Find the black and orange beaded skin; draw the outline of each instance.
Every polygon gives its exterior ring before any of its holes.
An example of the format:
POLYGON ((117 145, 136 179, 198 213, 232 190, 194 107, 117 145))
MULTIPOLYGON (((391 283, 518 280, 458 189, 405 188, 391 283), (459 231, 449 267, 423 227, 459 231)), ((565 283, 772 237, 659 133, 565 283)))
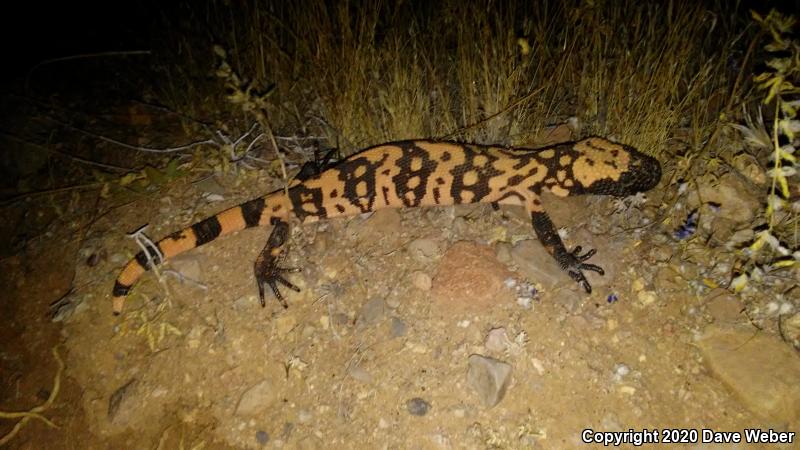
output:
POLYGON ((279 274, 285 270, 279 267, 288 239, 288 222, 294 217, 303 223, 370 212, 385 208, 440 206, 481 202, 524 206, 531 216, 533 228, 546 249, 567 272, 590 293, 591 289, 581 270, 603 271, 600 267, 585 262, 595 251, 579 256, 580 247, 571 252, 566 250, 541 202, 540 193, 545 189, 560 197, 587 194, 625 196, 652 189, 661 179, 661 166, 657 160, 628 146, 597 137, 576 141, 539 149, 509 148, 423 140, 412 140, 384 144, 366 149, 319 173, 293 182, 288 190, 280 190, 230 208, 168 236, 156 243, 157 249, 139 252, 120 272, 113 289, 113 311, 118 314, 130 289, 152 264, 160 264, 159 256, 168 259, 230 233, 251 227, 262 226, 275 227, 267 245, 255 265, 263 305, 263 287, 267 283, 285 306, 276 283, 297 289, 279 274))

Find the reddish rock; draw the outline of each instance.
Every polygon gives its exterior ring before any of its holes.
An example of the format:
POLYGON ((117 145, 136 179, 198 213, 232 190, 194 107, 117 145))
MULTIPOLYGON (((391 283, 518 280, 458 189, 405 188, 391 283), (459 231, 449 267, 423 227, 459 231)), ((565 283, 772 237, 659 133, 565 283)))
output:
POLYGON ((433 282, 431 296, 434 304, 448 309, 469 310, 477 311, 487 309, 506 302, 513 302, 514 298, 512 291, 505 286, 504 281, 513 275, 503 264, 498 261, 493 250, 487 246, 465 241, 459 241, 449 248, 442 258, 433 282))

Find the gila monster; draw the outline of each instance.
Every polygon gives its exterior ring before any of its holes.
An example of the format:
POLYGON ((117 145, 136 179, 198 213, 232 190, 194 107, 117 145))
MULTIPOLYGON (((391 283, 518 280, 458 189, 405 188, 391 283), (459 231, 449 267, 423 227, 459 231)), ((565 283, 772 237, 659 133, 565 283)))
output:
POLYGON ((156 247, 141 251, 126 265, 117 278, 113 290, 113 312, 121 313, 125 298, 134 284, 150 266, 233 232, 252 227, 269 225, 273 227, 267 243, 254 265, 261 305, 265 306, 264 291, 267 285, 283 306, 287 306, 277 284, 300 291, 282 275, 291 270, 279 266, 286 253, 290 221, 293 216, 302 223, 371 212, 384 208, 419 207, 483 202, 524 206, 530 214, 534 231, 545 248, 565 271, 589 293, 592 288, 582 272, 586 270, 604 274, 603 269, 586 261, 595 253, 593 249, 582 255, 580 245, 571 251, 567 250, 542 205, 539 194, 545 189, 558 196, 592 194, 625 196, 652 189, 661 179, 661 167, 657 160, 630 147, 597 137, 592 137, 579 141, 538 149, 508 148, 422 140, 403 141, 378 145, 352 155, 334 166, 292 182, 287 190, 277 191, 230 208, 168 236, 156 243, 156 247))

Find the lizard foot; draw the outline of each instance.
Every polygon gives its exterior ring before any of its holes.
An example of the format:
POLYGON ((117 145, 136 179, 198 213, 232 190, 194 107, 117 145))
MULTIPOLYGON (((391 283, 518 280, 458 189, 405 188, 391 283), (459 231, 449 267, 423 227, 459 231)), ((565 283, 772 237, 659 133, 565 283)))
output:
POLYGON ((278 286, 280 284, 296 292, 300 292, 300 288, 287 280, 283 275, 285 273, 292 273, 299 272, 300 268, 285 268, 277 266, 278 260, 268 258, 263 260, 262 264, 256 264, 255 271, 255 275, 259 292, 259 298, 261 306, 265 307, 266 303, 265 298, 265 290, 266 286, 270 287, 274 295, 284 308, 288 308, 288 304, 282 295, 278 286))
POLYGON ((596 253, 596 249, 591 249, 581 256, 580 254, 582 247, 577 245, 571 252, 565 253, 558 259, 563 269, 566 270, 570 277, 581 285, 587 293, 591 293, 593 289, 583 273, 584 270, 592 271, 604 276, 604 270, 599 266, 585 262, 596 253))
POLYGON ((293 268, 285 268, 280 265, 286 255, 287 245, 289 234, 289 225, 283 221, 278 221, 275 225, 264 248, 257 258, 254 265, 255 276, 259 291, 260 306, 265 307, 265 287, 269 286, 275 296, 284 308, 288 308, 288 305, 281 293, 278 286, 280 284, 296 292, 300 292, 300 289, 283 277, 283 273, 299 272, 301 269, 293 268))

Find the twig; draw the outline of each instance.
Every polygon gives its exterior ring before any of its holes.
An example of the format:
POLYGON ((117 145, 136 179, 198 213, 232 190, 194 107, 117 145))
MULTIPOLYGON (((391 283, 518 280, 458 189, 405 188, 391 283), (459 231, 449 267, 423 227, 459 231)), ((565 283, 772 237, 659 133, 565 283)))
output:
POLYGON ((104 182, 96 182, 83 185, 70 186, 26 193, 21 194, 11 197, 0 202, 0 206, 5 206, 25 198, 36 197, 56 193, 76 190, 93 188, 102 186, 104 182))
POLYGON ((58 355, 58 345, 52 349, 53 356, 57 362, 58 368, 53 383, 53 387, 47 400, 41 405, 33 408, 28 411, 18 412, 10 412, 0 411, 0 418, 11 419, 22 418, 15 425, 10 432, 0 438, 0 446, 7 444, 30 419, 39 419, 52 428, 59 428, 54 423, 40 414, 51 406, 60 391, 61 375, 65 367, 64 363, 59 354, 58 355))
POLYGON ((275 153, 278 159, 280 166, 284 183, 284 192, 287 198, 289 196, 288 192, 289 188, 289 180, 286 168, 286 164, 282 155, 279 150, 273 133, 266 118, 266 112, 261 110, 259 119, 260 118, 263 126, 266 130, 272 144, 275 153))
POLYGON ((152 51, 146 50, 135 50, 131 51, 115 51, 91 53, 79 54, 45 60, 38 63, 31 68, 26 75, 25 84, 25 90, 27 91, 29 87, 29 82, 32 75, 36 70, 43 66, 55 63, 82 59, 86 59, 111 56, 129 56, 150 55, 152 51))
POLYGON ((84 164, 100 167, 111 170, 125 173, 131 171, 132 169, 98 162, 86 159, 76 156, 29 141, 4 131, 0 131, 0 134, 12 140, 25 144, 52 154, 64 157, 84 164))
POLYGON ((219 144, 213 139, 208 139, 200 141, 191 142, 191 143, 176 147, 166 148, 159 149, 132 145, 110 138, 87 131, 62 122, 61 124, 80 133, 93 137, 102 141, 106 142, 129 149, 143 152, 163 154, 183 151, 202 145, 212 145, 219 148, 219 144))
POLYGON ((518 100, 499 111, 472 124, 467 125, 444 136, 443 139, 449 139, 453 137, 457 134, 479 126, 513 109, 545 89, 544 86, 526 95, 518 100))
POLYGON ((204 291, 208 291, 208 286, 195 279, 186 276, 182 273, 176 270, 169 269, 161 271, 163 275, 168 275, 172 276, 178 280, 182 284, 188 284, 192 286, 196 287, 204 291))

